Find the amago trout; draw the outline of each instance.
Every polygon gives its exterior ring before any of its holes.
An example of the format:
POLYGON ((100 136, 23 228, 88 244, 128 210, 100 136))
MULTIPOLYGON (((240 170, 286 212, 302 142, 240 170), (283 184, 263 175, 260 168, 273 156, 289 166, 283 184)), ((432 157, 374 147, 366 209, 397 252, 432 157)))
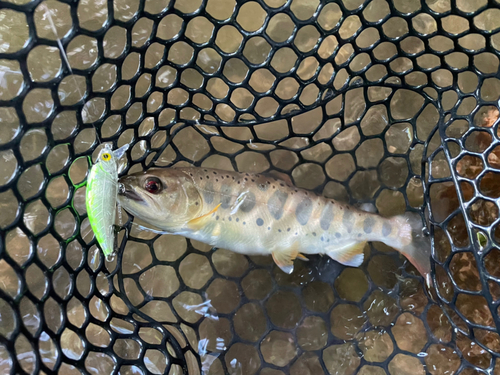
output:
POLYGON ((120 178, 121 187, 118 199, 124 209, 140 219, 165 232, 180 235, 217 247, 248 255, 272 255, 275 262, 285 273, 292 273, 294 259, 308 259, 302 254, 325 254, 344 265, 358 267, 363 263, 363 249, 367 241, 379 241, 396 249, 409 259, 430 286, 430 256, 431 248, 429 238, 423 235, 421 220, 410 214, 388 218, 359 210, 353 207, 296 187, 274 178, 258 174, 242 173, 197 167, 187 168, 154 168, 120 178))

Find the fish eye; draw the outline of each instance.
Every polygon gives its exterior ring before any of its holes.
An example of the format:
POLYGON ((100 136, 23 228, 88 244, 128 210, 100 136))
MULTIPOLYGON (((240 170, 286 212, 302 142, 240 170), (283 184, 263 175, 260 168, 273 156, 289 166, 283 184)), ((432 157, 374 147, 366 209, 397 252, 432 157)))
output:
POLYGON ((108 153, 104 153, 101 158, 103 159, 101 160, 108 161, 111 159, 111 155, 108 153))
POLYGON ((156 177, 152 177, 147 179, 144 185, 145 190, 152 194, 158 194, 163 188, 161 181, 157 178, 156 177))

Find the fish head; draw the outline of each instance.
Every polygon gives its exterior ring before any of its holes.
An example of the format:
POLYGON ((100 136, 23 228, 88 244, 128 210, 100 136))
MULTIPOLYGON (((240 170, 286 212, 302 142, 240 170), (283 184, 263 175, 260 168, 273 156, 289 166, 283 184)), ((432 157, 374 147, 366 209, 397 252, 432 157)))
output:
POLYGON ((203 208, 203 201, 200 193, 191 177, 178 169, 172 168, 153 168, 146 171, 124 176, 119 179, 119 190, 118 201, 125 210, 134 216, 158 228, 168 231, 181 227, 187 222, 199 216, 203 208))

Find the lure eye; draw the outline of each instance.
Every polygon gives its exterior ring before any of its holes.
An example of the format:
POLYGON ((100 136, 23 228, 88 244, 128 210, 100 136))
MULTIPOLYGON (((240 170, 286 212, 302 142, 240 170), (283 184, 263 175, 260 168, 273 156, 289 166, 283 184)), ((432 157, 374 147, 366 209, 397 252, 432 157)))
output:
POLYGON ((102 156, 102 160, 107 161, 109 161, 111 159, 111 155, 108 153, 104 153, 102 156))
POLYGON ((161 181, 157 178, 151 178, 147 180, 146 181, 144 187, 146 191, 147 191, 152 194, 158 194, 162 189, 162 185, 161 181))

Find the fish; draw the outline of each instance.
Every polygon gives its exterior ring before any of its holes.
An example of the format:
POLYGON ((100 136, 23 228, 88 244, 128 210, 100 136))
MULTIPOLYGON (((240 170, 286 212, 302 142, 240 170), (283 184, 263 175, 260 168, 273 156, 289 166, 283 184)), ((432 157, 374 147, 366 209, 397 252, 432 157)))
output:
POLYGON ((118 160, 122 157, 129 147, 128 143, 113 152, 111 144, 106 144, 100 152, 88 175, 86 186, 86 197, 85 201, 89 222, 98 243, 107 261, 111 261, 115 253, 115 230, 116 210, 118 190, 118 160))
POLYGON ((118 195, 118 201, 125 211, 148 224, 160 233, 176 234, 220 248, 246 255, 271 255, 279 268, 289 274, 293 272, 295 259, 308 260, 307 255, 317 254, 326 255, 345 266, 358 267, 364 262, 364 248, 367 242, 382 242, 397 250, 409 260, 422 275, 428 286, 432 284, 430 258, 431 246, 429 237, 424 234, 422 222, 418 214, 411 212, 388 218, 334 200, 297 187, 288 182, 262 174, 243 173, 198 167, 168 168, 154 168, 121 177, 118 182, 123 186, 118 195))

